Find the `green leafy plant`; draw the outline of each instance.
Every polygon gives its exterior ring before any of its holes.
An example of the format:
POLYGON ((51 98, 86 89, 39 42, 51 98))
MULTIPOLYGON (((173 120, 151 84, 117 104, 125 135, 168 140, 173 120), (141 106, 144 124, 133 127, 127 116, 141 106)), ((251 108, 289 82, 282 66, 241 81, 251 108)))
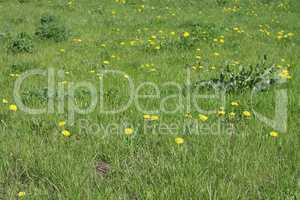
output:
POLYGON ((232 69, 227 65, 217 77, 209 80, 200 80, 195 82, 192 86, 193 88, 204 89, 219 89, 224 90, 228 93, 237 92, 242 92, 250 89, 255 89, 258 91, 266 90, 272 85, 278 82, 278 77, 274 76, 276 71, 274 65, 271 66, 266 63, 266 55, 263 62, 254 66, 253 65, 247 66, 241 66, 237 71, 232 69))
POLYGON ((40 38, 43 39, 52 40, 56 42, 59 42, 67 40, 69 36, 69 33, 67 29, 64 24, 62 24, 60 20, 55 16, 51 15, 45 15, 41 17, 39 26, 38 26, 35 34, 40 38))
POLYGON ((33 44, 32 37, 28 34, 24 32, 21 32, 14 38, 10 41, 8 48, 9 51, 13 53, 32 53, 34 45, 33 44))

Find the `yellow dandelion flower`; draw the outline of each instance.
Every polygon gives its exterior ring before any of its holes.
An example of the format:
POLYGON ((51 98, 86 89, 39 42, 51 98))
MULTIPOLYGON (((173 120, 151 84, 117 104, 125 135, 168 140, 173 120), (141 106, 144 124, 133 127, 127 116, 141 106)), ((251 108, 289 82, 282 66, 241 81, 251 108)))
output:
POLYGON ((103 64, 108 64, 106 65, 110 64, 110 62, 105 60, 104 62, 103 60, 103 64))
POLYGON ((72 42, 78 43, 82 42, 82 40, 78 38, 76 38, 72 40, 74 41, 72 42))
POLYGON ((219 117, 220 116, 224 116, 225 115, 225 111, 222 109, 221 108, 218 112, 219 117))
POLYGON ((132 135, 134 131, 133 128, 125 128, 124 132, 126 136, 127 135, 132 135))
POLYGON ((60 127, 64 127, 66 124, 66 122, 64 121, 59 121, 58 126, 60 127))
POLYGON ((284 31, 283 30, 277 33, 279 35, 284 35, 284 31))
POLYGON ((190 33, 188 32, 183 32, 182 35, 184 38, 188 38, 190 35, 190 33))
POLYGON ((8 100, 6 99, 2 99, 2 103, 5 104, 9 103, 8 102, 8 100))
POLYGON ((239 105, 239 103, 235 101, 233 102, 231 102, 231 106, 233 106, 238 107, 239 105))
POLYGON ((203 121, 204 122, 208 120, 208 116, 201 114, 199 114, 199 120, 203 121))
POLYGON ((281 71, 279 75, 281 79, 291 79, 292 78, 289 73, 288 69, 285 69, 281 71))
POLYGON ((244 111, 243 114, 244 117, 251 117, 252 113, 251 115, 251 112, 247 111, 244 111))
POLYGON ((173 36, 177 34, 173 31, 169 33, 171 34, 169 35, 171 35, 173 36))
POLYGON ((17 105, 13 104, 12 104, 10 105, 9 106, 9 110, 15 112, 18 110, 17 105))
POLYGON ((22 198, 26 196, 26 193, 23 191, 21 191, 17 193, 17 197, 20 198, 22 198))
POLYGON ((184 139, 181 137, 176 137, 175 139, 175 143, 179 145, 184 143, 184 139))
POLYGON ((156 43, 156 42, 152 40, 149 40, 147 41, 151 44, 150 45, 154 46, 156 43))
POLYGON ((271 131, 270 134, 271 137, 278 137, 279 135, 279 133, 275 131, 271 131))
POLYGON ((63 130, 62 133, 64 137, 70 137, 71 135, 71 133, 67 130, 63 130))

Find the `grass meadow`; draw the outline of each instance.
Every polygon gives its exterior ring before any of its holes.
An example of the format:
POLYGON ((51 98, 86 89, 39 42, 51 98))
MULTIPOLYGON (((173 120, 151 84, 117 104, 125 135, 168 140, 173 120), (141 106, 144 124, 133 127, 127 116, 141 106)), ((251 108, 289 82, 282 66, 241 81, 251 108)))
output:
POLYGON ((295 200, 300 198, 299 144, 300 110, 299 88, 300 42, 300 0, 91 0, 87 1, 79 0, 0 0, 0 199, 49 200, 83 200, 118 199, 130 200, 151 199, 191 199, 216 200, 227 199, 295 200), (23 108, 44 109, 35 114, 23 108), (15 86, 27 74, 19 86, 15 86), (271 71, 262 77, 267 69, 271 71))

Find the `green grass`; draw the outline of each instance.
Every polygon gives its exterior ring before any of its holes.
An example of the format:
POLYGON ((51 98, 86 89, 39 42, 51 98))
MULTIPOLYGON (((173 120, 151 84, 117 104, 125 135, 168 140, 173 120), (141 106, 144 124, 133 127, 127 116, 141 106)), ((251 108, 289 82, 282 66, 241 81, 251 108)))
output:
MULTIPOLYGON (((299 90, 300 40, 300 4, 298 0, 200 0, 147 1, 137 0, 127 0, 125 4, 110 0, 70 1, 61 0, 41 1, 36 0, 16 1, 2 1, 0 3, 0 182, 0 199, 15 199, 18 192, 23 191, 27 194, 21 199, 84 199, 88 200, 103 199, 263 199, 294 200, 300 198, 299 146, 300 108, 299 90), (222 129, 218 130, 216 126, 220 118, 211 113, 207 122, 198 122, 199 111, 192 105, 190 111, 192 118, 186 118, 187 103, 176 113, 166 114, 159 106, 163 98, 175 94, 182 94, 186 81, 186 68, 191 69, 191 81, 207 80, 217 76, 228 63, 234 71, 241 66, 256 65, 263 60, 265 54, 269 65, 283 66, 277 70, 287 69, 293 78, 285 83, 260 93, 251 101, 251 90, 226 94, 226 116, 231 110, 239 115, 246 110, 252 113, 250 120, 238 115, 236 120, 222 122, 222 129), (94 111, 86 115, 75 114, 74 124, 68 123, 65 128, 71 132, 71 137, 65 138, 61 133, 62 129, 57 125, 61 121, 70 119, 67 85, 84 81, 91 83, 99 90, 99 72, 106 69, 124 71, 133 81, 136 92, 138 86, 146 82, 156 83, 162 96, 158 99, 138 99, 144 109, 159 111, 159 121, 148 122, 143 119, 144 112, 140 112, 134 103, 123 112, 108 115, 103 113, 99 103, 94 111), (55 97, 55 113, 32 115, 21 111, 13 112, 8 109, 9 105, 16 103, 13 97, 14 84, 19 75, 31 69, 49 69, 68 71, 63 78, 56 76, 56 86, 67 80, 64 113, 58 113, 58 98, 55 97), (275 91, 281 88, 288 90, 288 119, 286 132, 279 132, 279 137, 273 139, 269 133, 275 129, 260 121, 253 113, 253 109, 269 117, 274 117, 275 91), (41 17, 46 14, 58 17, 60 26, 65 26, 69 39, 59 41, 42 39, 35 34, 41 17), (32 53, 8 51, 12 42, 23 31, 32 37, 32 53), (95 169, 100 160, 109 163, 110 169, 104 177, 95 169), (134 135, 128 136, 124 134, 124 128, 131 126, 134 130, 134 135), (278 39, 278 32, 283 30, 284 34, 293 33, 291 37, 278 39), (184 145, 177 145, 174 139, 179 136, 185 139, 184 145), (163 84, 171 81, 177 83, 183 90, 163 84), (188 131, 187 124, 200 124, 199 128, 188 131), (232 100, 240 102, 240 106, 234 109, 230 104, 232 100), (212 40, 224 36, 224 44, 212 40), (162 125, 176 126, 166 131, 162 125), (182 32, 190 33, 189 37, 183 39, 182 32), (152 46, 149 39, 157 42, 152 46), (2 99, 6 99, 9 103, 2 103, 2 99), (238 26, 242 33, 235 31, 238 26), (199 62, 201 66, 192 67, 199 62), (89 123, 82 124, 82 119, 89 123), (233 64, 236 60, 241 64, 233 64), (160 49, 155 49, 160 43, 160 49), (201 56, 200 62, 196 56, 201 56), (109 64, 102 63, 109 60, 109 64)), ((126 104, 131 93, 126 78, 122 76, 104 78, 104 109, 112 109, 126 104)), ((22 99, 28 107, 41 108, 47 106, 47 78, 42 76, 28 78, 22 86, 22 99)), ((87 107, 91 98, 90 94, 82 89, 75 92, 76 106, 87 107)), ((204 109, 218 109, 221 105, 217 99, 198 100, 204 109)), ((165 104, 169 110, 175 108, 179 99, 172 98, 165 104)), ((149 86, 141 89, 138 94, 155 94, 154 88, 149 86)), ((188 96, 182 96, 184 103, 188 100, 188 96)))

